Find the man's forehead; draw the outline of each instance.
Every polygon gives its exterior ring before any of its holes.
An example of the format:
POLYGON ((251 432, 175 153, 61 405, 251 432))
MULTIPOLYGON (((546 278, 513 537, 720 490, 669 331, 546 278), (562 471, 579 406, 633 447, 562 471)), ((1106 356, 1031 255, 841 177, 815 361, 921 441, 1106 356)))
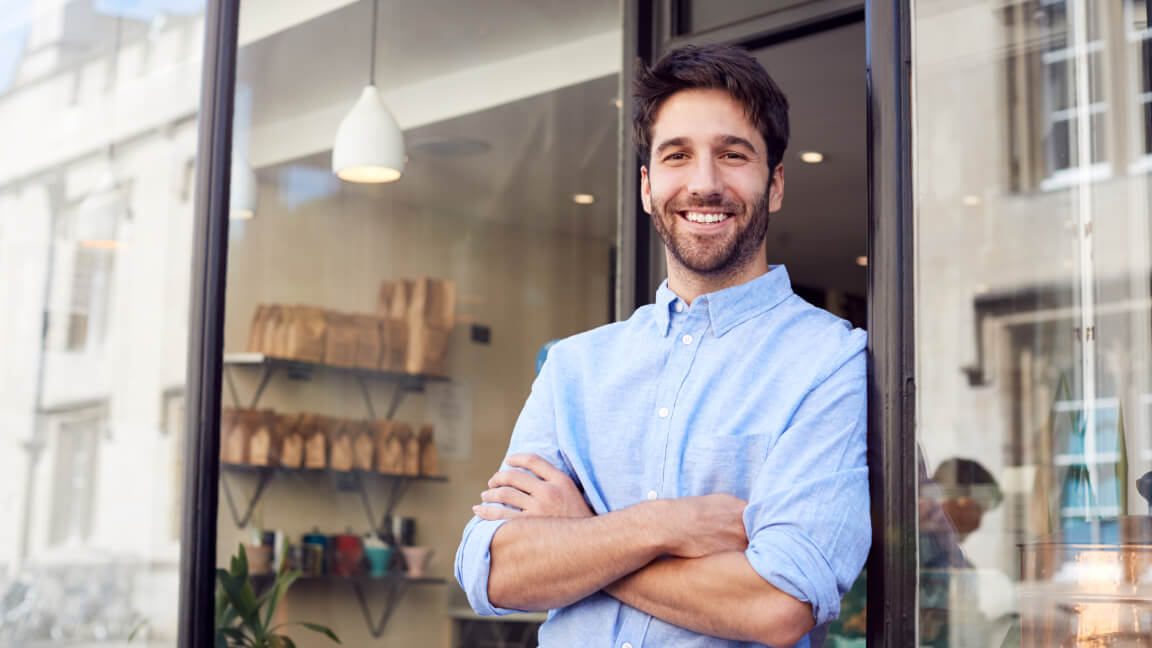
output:
POLYGON ((726 91, 718 89, 692 89, 677 92, 664 101, 656 113, 652 126, 653 146, 657 147, 671 140, 679 140, 685 144, 732 144, 733 138, 746 140, 759 149, 763 146, 763 139, 741 103, 737 101, 726 91))

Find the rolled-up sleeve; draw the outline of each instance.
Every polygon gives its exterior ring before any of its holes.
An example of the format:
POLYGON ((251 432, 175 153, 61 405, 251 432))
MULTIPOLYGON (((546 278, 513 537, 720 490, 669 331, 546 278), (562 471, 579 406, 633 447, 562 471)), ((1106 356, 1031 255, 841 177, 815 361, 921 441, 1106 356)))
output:
POLYGON ((790 422, 773 445, 755 483, 743 518, 750 542, 745 555, 754 569, 770 584, 801 601, 811 604, 817 626, 839 617, 840 600, 862 569, 870 545, 869 492, 866 451, 866 368, 863 331, 853 331, 830 360, 829 366, 795 411, 790 422))
MULTIPOLYGON (((554 400, 554 383, 558 374, 557 365, 561 363, 556 357, 562 345, 558 344, 550 350, 548 358, 534 382, 529 396, 515 426, 506 455, 517 453, 532 453, 540 456, 574 479, 571 468, 560 451, 556 439, 556 410, 554 400)), ((465 592, 473 610, 480 615, 503 615, 522 611, 492 606, 488 596, 488 583, 491 566, 491 544, 494 534, 506 520, 490 521, 474 516, 465 527, 455 560, 455 577, 465 592)), ((500 469, 508 469, 507 463, 502 463, 500 469)))

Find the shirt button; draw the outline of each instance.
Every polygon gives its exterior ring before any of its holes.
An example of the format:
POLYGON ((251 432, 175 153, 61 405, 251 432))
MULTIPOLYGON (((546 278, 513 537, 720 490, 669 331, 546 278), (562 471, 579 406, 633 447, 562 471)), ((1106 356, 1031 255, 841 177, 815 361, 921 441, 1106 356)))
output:
POLYGON ((661 418, 666 418, 668 417, 670 412, 668 408, 660 408, 658 411, 658 416, 661 418))
POLYGON ((692 336, 689 334, 685 334, 682 339, 683 343, 687 345, 691 344, 692 340, 692 336))
POLYGON ((625 642, 626 643, 622 644, 621 648, 633 648, 631 643, 625 642))
POLYGON ((685 307, 683 303, 683 302, 676 301, 675 308, 677 312, 683 312, 685 307))
POLYGON ((658 494, 655 490, 651 490, 647 492, 647 499, 650 500, 654 500, 658 498, 658 494))

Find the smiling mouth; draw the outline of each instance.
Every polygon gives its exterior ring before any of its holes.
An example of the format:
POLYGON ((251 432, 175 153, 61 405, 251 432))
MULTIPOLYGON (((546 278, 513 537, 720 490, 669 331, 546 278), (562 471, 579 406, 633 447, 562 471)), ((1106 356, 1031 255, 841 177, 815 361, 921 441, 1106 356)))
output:
POLYGON ((731 217, 731 213, 719 211, 708 211, 687 210, 679 212, 679 216, 692 223, 703 224, 717 224, 725 221, 731 217))

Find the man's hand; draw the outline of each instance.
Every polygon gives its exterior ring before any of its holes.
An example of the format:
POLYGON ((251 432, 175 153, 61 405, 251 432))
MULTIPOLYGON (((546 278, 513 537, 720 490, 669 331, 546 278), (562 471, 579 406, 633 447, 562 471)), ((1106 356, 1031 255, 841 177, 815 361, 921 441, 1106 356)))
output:
POLYGON ((512 454, 505 461, 512 469, 497 472, 488 482, 489 489, 481 493, 483 502, 504 504, 513 508, 479 505, 472 508, 477 516, 487 520, 511 519, 518 517, 546 517, 577 518, 592 517, 594 513, 573 481, 564 473, 554 467, 546 460, 534 454, 512 454))
POLYGON ((743 521, 743 514, 748 502, 725 493, 665 500, 674 505, 673 514, 682 521, 678 526, 684 530, 670 552, 673 555, 686 558, 696 558, 724 552, 744 552, 748 545, 747 533, 743 521))

